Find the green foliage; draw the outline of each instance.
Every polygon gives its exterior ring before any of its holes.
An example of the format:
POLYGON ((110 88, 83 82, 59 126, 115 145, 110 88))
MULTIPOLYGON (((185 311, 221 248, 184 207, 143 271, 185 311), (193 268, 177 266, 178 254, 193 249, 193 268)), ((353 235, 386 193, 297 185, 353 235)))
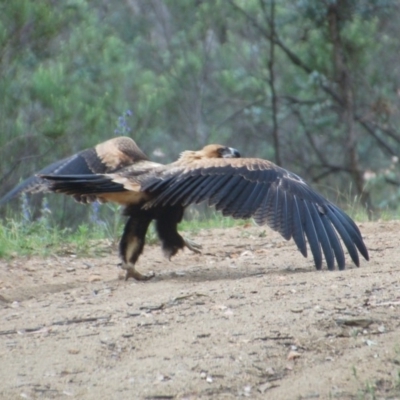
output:
POLYGON ((250 222, 247 221, 234 219, 230 217, 225 217, 219 212, 213 210, 206 215, 202 214, 195 208, 192 208, 189 212, 186 219, 183 220, 179 226, 179 230, 186 231, 195 234, 201 229, 229 228, 236 226, 242 226, 250 222))
MULTIPOLYGON (((0 175, 1 195, 9 190, 23 177, 27 177, 48 164, 120 133, 116 125, 117 118, 127 110, 133 111, 124 134, 132 136, 154 161, 169 162, 185 149, 194 149, 211 142, 220 142, 238 148, 243 155, 274 159, 277 149, 273 147, 272 120, 276 117, 283 166, 310 180, 347 193, 350 180, 352 197, 361 195, 354 176, 370 169, 378 176, 391 164, 391 157, 399 152, 400 146, 396 56, 399 52, 398 4, 393 0, 326 2, 308 0, 275 2, 274 21, 271 16, 271 1, 255 0, 164 0, 151 3, 71 0, 61 2, 17 0, 0 2, 0 175), (349 162, 348 127, 345 122, 343 105, 336 100, 342 96, 336 55, 341 53, 350 78, 354 103, 354 128, 358 162, 357 169, 349 162), (332 10, 337 13, 338 30, 334 36, 330 20, 332 10), (272 107, 271 64, 277 105, 276 111, 272 107), (273 21, 276 37, 270 36, 273 21), (271 45, 275 51, 271 60, 271 45)), ((383 178, 368 181, 365 186, 377 211, 396 210, 399 196, 398 187, 383 178)), ((53 219, 58 223, 76 227, 91 211, 90 207, 79 209, 71 202, 50 198, 53 219)), ((399 182, 398 165, 392 171, 391 182, 399 182)), ((111 210, 101 210, 102 218, 113 218, 111 210)), ((1 215, 9 213, 2 208, 1 215)))
POLYGON ((11 219, 3 222, 0 226, 0 258, 7 258, 15 256, 35 255, 44 256, 48 256, 52 254, 60 254, 71 253, 79 256, 98 255, 105 251, 107 252, 111 250, 99 240, 107 238, 106 232, 95 227, 84 224, 80 225, 77 230, 73 231, 67 228, 63 229, 56 226, 50 226, 48 220, 42 219, 35 221, 28 221, 11 219))
MULTIPOLYGON (((14 256, 31 255, 48 256, 52 254, 75 254, 79 256, 99 256, 105 252, 109 252, 116 248, 122 233, 123 223, 119 206, 111 205, 106 205, 111 213, 104 218, 96 207, 92 208, 90 217, 87 223, 82 223, 74 230, 67 228, 62 229, 56 224, 50 211, 47 207, 47 201, 42 202, 42 216, 33 222, 29 203, 25 200, 19 217, 7 219, 0 225, 0 258, 9 258, 14 256)), ((200 218, 198 213, 194 208, 190 214, 179 226, 179 230, 191 234, 195 234, 201 229, 224 228, 246 224, 246 222, 223 217, 220 213, 213 212, 206 218, 200 218)), ((159 242, 153 223, 147 233, 146 243, 150 245, 158 244, 159 242)))

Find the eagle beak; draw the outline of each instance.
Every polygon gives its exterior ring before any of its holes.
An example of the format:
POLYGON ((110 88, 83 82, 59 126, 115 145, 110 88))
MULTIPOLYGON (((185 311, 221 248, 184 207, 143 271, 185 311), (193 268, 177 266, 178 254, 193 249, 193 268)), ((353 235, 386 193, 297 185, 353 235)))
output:
POLYGON ((241 156, 238 150, 230 147, 226 147, 222 150, 221 154, 222 158, 240 158, 241 156))

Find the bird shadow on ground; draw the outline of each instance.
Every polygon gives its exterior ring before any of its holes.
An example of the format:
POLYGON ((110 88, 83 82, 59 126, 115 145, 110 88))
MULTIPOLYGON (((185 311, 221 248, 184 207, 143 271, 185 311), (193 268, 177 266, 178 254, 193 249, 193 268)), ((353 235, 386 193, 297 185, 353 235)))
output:
POLYGON ((191 282, 200 282, 224 280, 236 280, 253 277, 259 277, 267 275, 272 276, 286 275, 303 274, 315 273, 316 271, 312 269, 303 268, 289 269, 275 269, 271 270, 264 268, 241 268, 233 269, 229 268, 225 269, 221 268, 193 268, 193 269, 182 271, 170 271, 157 274, 152 280, 154 282, 161 282, 171 280, 175 280, 191 282))

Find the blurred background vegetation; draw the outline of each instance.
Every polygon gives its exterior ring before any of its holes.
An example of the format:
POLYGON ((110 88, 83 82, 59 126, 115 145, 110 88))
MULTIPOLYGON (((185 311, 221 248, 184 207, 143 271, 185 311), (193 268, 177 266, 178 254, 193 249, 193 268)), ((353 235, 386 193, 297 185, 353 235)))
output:
MULTIPOLYGON (((208 143, 216 142, 237 148, 243 156, 268 158, 303 177, 330 199, 346 208, 355 204, 364 208, 373 219, 385 213, 396 213, 399 201, 400 97, 400 5, 396 0, 166 0, 62 0, 0 0, 0 198, 20 181, 52 162, 119 134, 130 135, 153 160, 164 163, 171 162, 185 149, 197 149, 208 143)), ((91 207, 76 206, 73 201, 62 196, 48 196, 53 219, 58 224, 74 226, 94 213, 91 207)), ((2 217, 21 213, 21 203, 17 200, 0 211, 2 217)), ((35 217, 40 217, 42 197, 33 195, 30 203, 35 217)))

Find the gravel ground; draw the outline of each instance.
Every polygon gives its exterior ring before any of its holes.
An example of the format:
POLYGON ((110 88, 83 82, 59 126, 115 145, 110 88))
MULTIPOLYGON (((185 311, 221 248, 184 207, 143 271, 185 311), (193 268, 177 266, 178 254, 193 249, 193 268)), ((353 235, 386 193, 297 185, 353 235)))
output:
POLYGON ((292 242, 287 242, 270 230, 252 226, 202 231, 191 238, 203 246, 203 253, 199 255, 184 251, 169 262, 164 259, 158 246, 148 246, 138 265, 140 271, 157 273, 153 280, 141 283, 122 280, 115 249, 108 249, 102 258, 78 258, 73 254, 45 258, 16 258, 0 261, 0 367, 2 379, 0 397, 6 399, 230 399, 245 397, 255 399, 400 399, 400 222, 361 223, 361 228, 372 259, 357 268, 350 266, 343 272, 316 271, 311 260, 302 258, 292 242))

